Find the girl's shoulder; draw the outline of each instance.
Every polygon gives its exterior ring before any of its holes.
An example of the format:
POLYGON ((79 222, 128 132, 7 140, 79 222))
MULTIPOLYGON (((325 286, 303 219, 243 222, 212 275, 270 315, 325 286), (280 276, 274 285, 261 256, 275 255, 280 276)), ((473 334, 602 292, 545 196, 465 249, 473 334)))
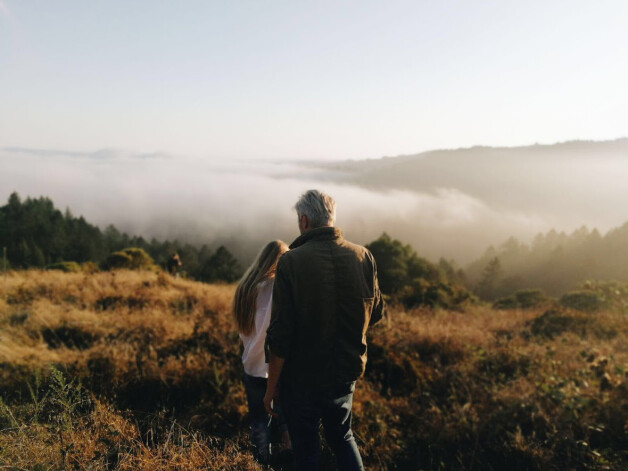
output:
POLYGON ((257 286, 257 296, 260 297, 264 297, 264 298, 271 295, 272 294, 274 278, 269 278, 271 279, 266 279, 259 282, 257 286))
POLYGON ((259 282, 257 286, 258 290, 267 289, 268 287, 272 287, 274 280, 274 278, 269 278, 259 282))

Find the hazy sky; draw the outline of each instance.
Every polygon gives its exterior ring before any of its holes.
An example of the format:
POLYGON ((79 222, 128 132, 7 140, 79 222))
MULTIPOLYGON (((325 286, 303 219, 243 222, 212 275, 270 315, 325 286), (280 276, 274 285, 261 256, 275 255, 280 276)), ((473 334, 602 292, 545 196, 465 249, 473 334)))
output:
POLYGON ((479 144, 513 145, 581 139, 611 139, 628 134, 628 2, 624 0, 576 0, 342 1, 74 0, 0 0, 0 146, 91 151, 108 148, 219 158, 304 159, 368 158, 479 144))

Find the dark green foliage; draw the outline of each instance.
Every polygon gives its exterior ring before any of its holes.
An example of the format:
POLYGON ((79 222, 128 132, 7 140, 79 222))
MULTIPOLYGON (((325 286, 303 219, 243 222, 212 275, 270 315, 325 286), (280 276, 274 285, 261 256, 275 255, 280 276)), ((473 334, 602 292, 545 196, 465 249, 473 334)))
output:
POLYGON ((603 304, 601 297, 597 293, 590 291, 573 291, 567 293, 560 298, 559 303, 564 307, 586 312, 593 312, 599 310, 603 304))
POLYGON ((131 237, 110 225, 103 231, 87 222, 83 217, 74 217, 68 208, 64 213, 55 208, 51 200, 43 197, 35 199, 27 198, 23 202, 17 193, 12 193, 5 206, 0 206, 0 248, 7 247, 7 267, 15 269, 35 267, 73 271, 68 263, 89 264, 86 271, 93 271, 100 265, 106 268, 133 268, 147 265, 145 256, 141 253, 125 253, 126 248, 134 247, 153 259, 155 264, 165 269, 167 260, 174 252, 178 253, 183 264, 181 274, 197 280, 218 281, 236 281, 241 270, 227 249, 223 247, 214 253, 205 245, 199 248, 176 241, 159 241, 153 238, 149 243, 141 237, 131 237), (235 264, 231 268, 227 266, 232 260, 235 264))
POLYGON ((531 289, 533 290, 521 290, 510 296, 499 298, 493 305, 494 308, 499 309, 528 309, 537 307, 549 301, 549 299, 545 296, 541 290, 531 289))
POLYGON ((508 382, 518 377, 527 375, 530 368, 531 361, 526 355, 515 355, 507 350, 503 350, 491 355, 483 356, 478 362, 477 367, 480 372, 490 375, 496 382, 508 382))
POLYGON ((534 287, 538 287, 551 296, 558 296, 577 287, 587 280, 615 280, 628 281, 628 222, 621 227, 614 229, 603 235, 596 229, 592 230, 582 227, 569 234, 552 230, 545 234, 538 234, 530 245, 523 244, 512 238, 497 248, 490 247, 484 255, 467 267, 465 271, 468 277, 467 286, 479 290, 488 264, 497 257, 500 263, 501 273, 493 284, 493 299, 508 296, 518 290, 534 287))
POLYGON ((224 246, 220 246, 216 252, 205 263, 202 269, 200 277, 201 281, 212 282, 218 281, 235 282, 242 276, 242 271, 237 261, 224 246))
POLYGON ((103 269, 130 269, 132 262, 132 257, 124 252, 123 251, 114 252, 109 255, 103 264, 103 269))
POLYGON ((520 307, 525 309, 530 308, 536 307, 546 302, 547 302, 548 298, 544 295, 542 291, 537 289, 533 289, 529 290, 522 290, 515 293, 516 298, 520 307))
POLYGON ((63 262, 59 262, 48 265, 45 269, 52 270, 57 270, 65 272, 78 272, 83 271, 81 267, 78 263, 74 262, 69 262, 65 261, 63 262))
POLYGON ((128 265, 118 268, 141 269, 149 269, 153 267, 154 263, 152 259, 143 249, 135 247, 129 247, 122 250, 111 255, 115 254, 121 259, 128 260, 128 265))
POLYGON ((468 301, 472 298, 469 292, 462 286, 460 274, 456 272, 451 262, 441 259, 438 266, 433 264, 417 255, 410 245, 405 245, 385 233, 367 246, 376 260, 380 288, 382 292, 401 302, 407 307, 412 307, 421 305, 449 307, 455 308, 468 301))
POLYGON ((587 333, 587 328, 591 323, 591 319, 589 318, 571 314, 560 310, 548 310, 545 313, 531 321, 529 324, 531 334, 535 336, 548 339, 552 339, 566 332, 572 332, 584 338, 587 333))
POLYGON ((65 216, 55 208, 51 200, 43 197, 35 199, 28 198, 22 202, 17 193, 12 193, 6 206, 0 207, 0 246, 7 247, 7 257, 12 266, 16 268, 41 267, 66 260, 80 262, 103 259, 107 251, 106 244, 99 229, 89 224, 82 218, 74 218, 67 212, 65 216))
POLYGON ((501 264, 498 257, 493 257, 487 264, 482 273, 482 276, 476 288, 476 292, 482 299, 489 300, 494 299, 497 286, 497 284, 500 280, 502 276, 501 264))
POLYGON ((518 302, 515 296, 513 294, 512 296, 508 296, 497 299, 493 304, 493 308, 503 310, 511 309, 515 309, 519 308, 518 302))
POLYGON ((400 241, 391 239, 389 235, 384 233, 379 238, 367 245, 367 247, 373 255, 376 261, 377 265, 380 288, 385 294, 394 294, 403 289, 404 286, 408 284, 408 279, 417 273, 409 273, 411 263, 418 258, 409 245, 403 245, 400 241))

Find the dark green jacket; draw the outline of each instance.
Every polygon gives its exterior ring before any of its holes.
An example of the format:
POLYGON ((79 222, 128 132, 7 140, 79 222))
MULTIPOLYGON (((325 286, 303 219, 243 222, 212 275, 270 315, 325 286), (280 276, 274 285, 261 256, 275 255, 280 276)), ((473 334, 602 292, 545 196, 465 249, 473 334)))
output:
POLYGON ((366 336, 367 328, 382 319, 384 305, 378 285, 376 266, 373 256, 366 248, 344 240, 341 231, 333 227, 321 227, 309 231, 297 238, 279 261, 273 291, 273 301, 271 317, 266 339, 267 351, 285 359, 281 380, 293 382, 304 385, 354 381, 364 373, 367 349, 366 336))

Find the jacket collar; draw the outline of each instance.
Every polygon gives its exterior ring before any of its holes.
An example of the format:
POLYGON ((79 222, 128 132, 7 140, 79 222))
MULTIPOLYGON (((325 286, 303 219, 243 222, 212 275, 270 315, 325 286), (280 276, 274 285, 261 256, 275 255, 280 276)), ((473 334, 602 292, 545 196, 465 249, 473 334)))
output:
POLYGON ((329 240, 338 240, 343 238, 342 231, 335 227, 326 226, 312 229, 301 235, 291 243, 290 249, 293 249, 302 245, 312 240, 322 241, 329 240))

